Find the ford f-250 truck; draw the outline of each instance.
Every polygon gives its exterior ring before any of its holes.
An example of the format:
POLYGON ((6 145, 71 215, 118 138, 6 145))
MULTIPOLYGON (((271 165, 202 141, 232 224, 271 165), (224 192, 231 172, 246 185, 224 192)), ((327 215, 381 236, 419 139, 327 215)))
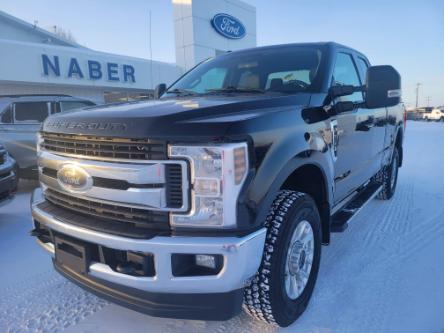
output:
POLYGON ((159 100, 94 107, 76 113, 51 116, 45 121, 38 140, 38 160, 41 188, 35 191, 32 198, 33 234, 41 245, 52 254, 55 269, 69 279, 93 293, 117 303, 154 316, 215 320, 225 320, 239 313, 243 305, 250 314, 270 324, 287 326, 297 319, 306 308, 313 291, 320 264, 321 244, 329 244, 331 232, 342 232, 365 204, 374 197, 390 199, 395 192, 398 170, 403 158, 404 110, 400 100, 400 76, 392 66, 372 66, 364 55, 348 47, 333 43, 312 43, 261 47, 229 53, 203 62, 187 73, 165 91, 165 85, 158 85, 159 100))

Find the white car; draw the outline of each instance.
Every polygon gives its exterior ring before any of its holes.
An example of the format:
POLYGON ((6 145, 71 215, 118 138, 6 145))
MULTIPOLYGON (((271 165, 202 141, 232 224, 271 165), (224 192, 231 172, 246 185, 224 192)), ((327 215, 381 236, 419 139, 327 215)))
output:
POLYGON ((427 121, 440 121, 444 122, 444 108, 438 109, 440 108, 434 108, 431 112, 423 114, 423 119, 427 121))

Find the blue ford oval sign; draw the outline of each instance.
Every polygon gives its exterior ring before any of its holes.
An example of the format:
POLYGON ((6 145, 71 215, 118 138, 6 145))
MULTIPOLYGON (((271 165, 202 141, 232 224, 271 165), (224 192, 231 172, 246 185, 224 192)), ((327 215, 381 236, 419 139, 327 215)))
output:
POLYGON ((245 26, 236 18, 227 14, 221 13, 215 15, 211 21, 213 27, 218 33, 227 38, 232 39, 240 39, 244 37, 246 33, 245 26))

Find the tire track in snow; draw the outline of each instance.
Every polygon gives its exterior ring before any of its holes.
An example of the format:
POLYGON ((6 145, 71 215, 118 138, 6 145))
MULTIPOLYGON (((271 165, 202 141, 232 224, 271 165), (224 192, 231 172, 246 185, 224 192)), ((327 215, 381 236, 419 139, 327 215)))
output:
POLYGON ((60 276, 57 276, 55 272, 47 272, 37 275, 35 275, 5 288, 1 290, 2 300, 0 304, 0 331, 9 332, 58 332, 68 327, 77 323, 101 309, 108 303, 81 289, 60 276))

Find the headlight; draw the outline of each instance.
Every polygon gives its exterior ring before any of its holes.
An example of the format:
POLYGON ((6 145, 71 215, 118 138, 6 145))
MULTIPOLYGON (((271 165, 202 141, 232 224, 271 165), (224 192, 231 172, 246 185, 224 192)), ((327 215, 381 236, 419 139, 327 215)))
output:
POLYGON ((248 168, 247 147, 247 143, 234 143, 230 144, 201 146, 169 146, 169 156, 175 158, 185 158, 190 161, 192 190, 191 193, 191 210, 189 214, 172 214, 171 217, 172 226, 199 227, 230 228, 236 226, 236 210, 238 195, 245 180, 248 168))

